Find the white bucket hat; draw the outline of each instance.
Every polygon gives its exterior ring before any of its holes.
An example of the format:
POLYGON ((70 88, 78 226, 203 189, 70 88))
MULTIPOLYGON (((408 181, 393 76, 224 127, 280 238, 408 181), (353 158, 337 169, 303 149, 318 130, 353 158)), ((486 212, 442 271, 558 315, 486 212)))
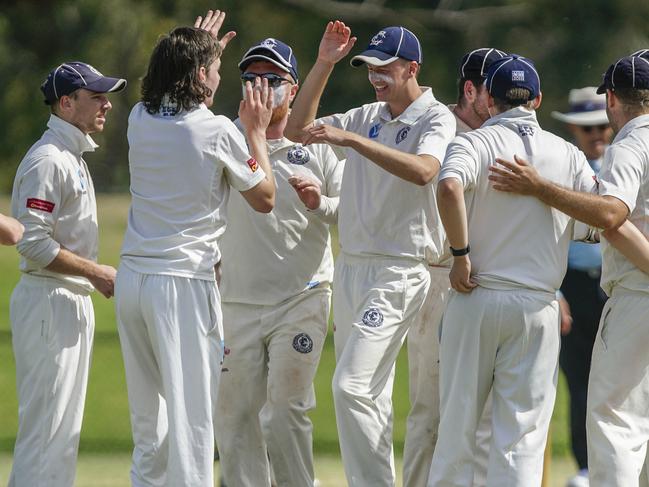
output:
POLYGON ((606 111, 606 99, 604 94, 597 94, 597 87, 585 87, 580 89, 572 89, 569 93, 569 110, 566 114, 556 111, 551 112, 552 117, 566 123, 583 126, 600 125, 609 123, 606 111))

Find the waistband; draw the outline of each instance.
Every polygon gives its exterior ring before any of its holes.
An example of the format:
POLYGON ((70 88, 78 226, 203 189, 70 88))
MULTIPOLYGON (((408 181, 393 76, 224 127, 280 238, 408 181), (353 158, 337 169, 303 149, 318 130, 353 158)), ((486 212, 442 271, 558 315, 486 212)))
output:
POLYGON ((71 284, 61 280, 53 278, 41 276, 36 276, 28 274, 22 274, 19 283, 27 287, 47 287, 51 289, 63 288, 73 293, 85 296, 90 296, 91 292, 73 284, 71 284))
POLYGON ((407 267, 415 267, 419 265, 427 266, 424 260, 408 257, 373 255, 362 256, 349 254, 341 251, 338 256, 338 259, 342 259, 346 264, 373 265, 380 264, 385 266, 392 265, 407 267))
POLYGON ((636 290, 632 290, 616 285, 611 292, 610 297, 624 297, 622 296, 636 297, 644 299, 649 299, 649 290, 645 291, 636 290))

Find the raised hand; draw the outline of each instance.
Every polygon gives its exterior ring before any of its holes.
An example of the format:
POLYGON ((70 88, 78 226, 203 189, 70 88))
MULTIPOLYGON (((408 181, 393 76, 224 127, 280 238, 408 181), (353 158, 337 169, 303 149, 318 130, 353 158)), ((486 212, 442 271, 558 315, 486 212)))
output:
POLYGON ((226 13, 219 10, 208 10, 204 18, 200 16, 197 17, 193 27, 207 31, 220 45, 222 51, 223 51, 231 39, 236 36, 236 31, 230 31, 223 36, 219 41, 218 37, 218 33, 226 16, 226 13))
POLYGON ((313 125, 305 129, 306 135, 303 141, 304 145, 319 143, 326 143, 338 146, 348 146, 350 143, 353 136, 353 133, 329 125, 321 124, 319 125, 313 125))
POLYGON ((351 36, 351 29, 342 22, 337 20, 328 22, 325 32, 320 43, 318 55, 318 60, 333 64, 337 63, 347 55, 355 44, 357 38, 351 36))
POLYGON ((251 82, 246 80, 245 87, 246 94, 244 99, 240 102, 239 113, 240 120, 247 132, 259 130, 265 131, 270 122, 272 113, 272 101, 273 103, 272 91, 268 85, 268 79, 257 77, 253 86, 251 82))

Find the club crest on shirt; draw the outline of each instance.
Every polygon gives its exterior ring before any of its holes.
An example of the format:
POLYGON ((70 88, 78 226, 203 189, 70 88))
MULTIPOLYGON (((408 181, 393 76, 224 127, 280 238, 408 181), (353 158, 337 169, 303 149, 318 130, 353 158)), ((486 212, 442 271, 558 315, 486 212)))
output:
POLYGON ((400 129, 396 136, 395 141, 396 145, 400 143, 407 138, 409 132, 411 128, 411 127, 407 126, 409 127, 404 127, 400 129))
POLYGON ((534 127, 533 127, 529 125, 519 125, 518 128, 519 134, 522 136, 533 136, 534 134, 534 127))
POLYGON ((365 310, 363 316, 362 321, 366 326, 373 327, 379 327, 383 322, 384 318, 381 312, 378 308, 374 307, 370 307, 365 310))
POLYGON ((382 126, 379 122, 371 127, 367 136, 371 139, 377 138, 382 127, 382 126))
POLYGON ((377 46, 381 44, 384 40, 386 36, 386 32, 384 31, 380 31, 371 39, 370 44, 370 46, 377 46))
POLYGON ((313 348, 313 341, 309 335, 305 333, 300 333, 293 338, 292 346, 295 350, 300 353, 305 354, 310 353, 313 348))
POLYGON ((310 160, 310 156, 308 151, 304 147, 300 145, 296 145, 289 149, 287 155, 288 160, 291 164, 302 165, 306 164, 310 160))
POLYGON ((79 179, 79 181, 81 188, 82 191, 85 191, 86 187, 85 178, 85 176, 81 168, 78 168, 78 172, 77 172, 79 179))

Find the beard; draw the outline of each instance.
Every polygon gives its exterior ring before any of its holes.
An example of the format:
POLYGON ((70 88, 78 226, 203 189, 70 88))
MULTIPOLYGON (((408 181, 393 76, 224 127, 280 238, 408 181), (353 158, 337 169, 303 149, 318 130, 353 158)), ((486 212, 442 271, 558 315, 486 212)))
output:
POLYGON ((275 124, 279 122, 284 118, 285 118, 289 109, 289 104, 287 98, 284 103, 274 108, 272 113, 271 118, 269 125, 275 124))

